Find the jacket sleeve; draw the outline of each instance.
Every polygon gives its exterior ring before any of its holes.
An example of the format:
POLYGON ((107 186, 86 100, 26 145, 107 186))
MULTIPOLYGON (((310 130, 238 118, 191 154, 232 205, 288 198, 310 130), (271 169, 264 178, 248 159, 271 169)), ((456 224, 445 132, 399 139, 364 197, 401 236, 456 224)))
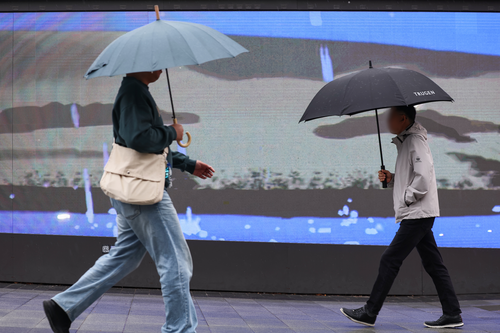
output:
POLYGON ((171 167, 179 169, 184 172, 185 171, 189 172, 189 173, 193 174, 196 164, 196 160, 189 159, 189 156, 188 156, 176 151, 172 151, 172 156, 173 166, 171 167))
POLYGON ((411 136, 410 151, 409 157, 410 169, 413 170, 413 175, 411 183, 407 187, 405 191, 405 201, 408 206, 421 199, 426 195, 430 187, 433 165, 432 158, 429 147, 425 142, 424 139, 419 136, 411 136))
POLYGON ((119 125, 119 133, 125 142, 126 146, 142 153, 157 153, 169 146, 176 137, 176 130, 172 127, 153 125, 153 113, 154 111, 144 98, 145 97, 138 95, 130 94, 123 99, 121 103, 119 125))
POLYGON ((391 173, 391 175, 392 177, 390 182, 388 184, 387 182, 388 188, 393 188, 394 186, 395 173, 391 173))

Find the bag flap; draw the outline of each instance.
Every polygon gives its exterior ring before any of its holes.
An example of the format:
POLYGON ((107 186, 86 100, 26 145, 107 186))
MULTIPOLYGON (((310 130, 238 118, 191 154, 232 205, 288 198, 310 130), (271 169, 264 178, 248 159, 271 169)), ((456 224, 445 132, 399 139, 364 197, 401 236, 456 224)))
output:
POLYGON ((166 148, 163 154, 141 153, 133 149, 121 146, 113 142, 113 147, 107 163, 104 168, 105 171, 116 174, 152 181, 160 181, 165 178, 166 160, 166 152, 168 152, 168 148, 166 148))

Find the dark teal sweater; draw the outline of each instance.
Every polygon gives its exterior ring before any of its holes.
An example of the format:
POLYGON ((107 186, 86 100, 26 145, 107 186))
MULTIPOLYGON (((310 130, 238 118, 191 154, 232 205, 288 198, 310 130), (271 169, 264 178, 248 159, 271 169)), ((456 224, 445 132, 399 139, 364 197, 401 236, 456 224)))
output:
MULTIPOLYGON (((175 141, 177 134, 174 128, 170 126, 165 126, 156 104, 151 94, 147 85, 133 77, 124 77, 116 98, 113 108, 112 114, 114 138, 116 143, 143 153, 162 153, 165 148, 175 141)), ((189 157, 179 152, 173 152, 169 149, 167 160, 170 165, 175 168, 193 173, 196 165, 196 160, 189 159, 189 157)))

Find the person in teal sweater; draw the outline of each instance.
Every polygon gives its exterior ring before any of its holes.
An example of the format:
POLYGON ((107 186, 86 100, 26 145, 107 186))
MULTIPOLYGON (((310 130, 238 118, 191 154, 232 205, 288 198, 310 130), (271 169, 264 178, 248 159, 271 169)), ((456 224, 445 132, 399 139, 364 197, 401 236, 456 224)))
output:
MULTIPOLYGON (((161 71, 150 73, 138 73, 130 74, 124 78, 121 87, 118 92, 113 109, 113 130, 116 143, 143 153, 162 153, 164 148, 169 146, 172 142, 182 139, 183 133, 182 125, 176 124, 169 126, 165 126, 156 104, 152 96, 149 91, 148 82, 153 82, 158 78, 161 71)), ((172 167, 194 174, 203 178, 211 175, 213 169, 206 164, 189 159, 189 157, 179 152, 169 150, 167 161, 172 167)))
MULTIPOLYGON (((65 291, 44 302, 43 306, 53 332, 68 332, 72 322, 86 309, 105 292, 123 278, 138 267, 147 251, 155 262, 159 276, 165 305, 166 321, 162 328, 162 333, 194 333, 198 322, 189 287, 193 269, 191 255, 179 223, 177 213, 167 192, 171 179, 167 176, 163 199, 154 205, 133 205, 110 199, 117 213, 116 219, 118 230, 117 241, 108 254, 101 256, 91 268, 73 285, 65 291)), ((143 153, 153 153, 160 154, 176 140, 181 140, 183 136, 183 127, 179 124, 165 126, 158 108, 148 88, 149 84, 158 80, 163 71, 130 73, 124 77, 115 101, 112 114, 114 139, 116 143, 143 153)), ((211 178, 215 171, 210 165, 190 158, 182 153, 169 150, 167 160, 169 166, 188 172, 203 179, 211 178)))

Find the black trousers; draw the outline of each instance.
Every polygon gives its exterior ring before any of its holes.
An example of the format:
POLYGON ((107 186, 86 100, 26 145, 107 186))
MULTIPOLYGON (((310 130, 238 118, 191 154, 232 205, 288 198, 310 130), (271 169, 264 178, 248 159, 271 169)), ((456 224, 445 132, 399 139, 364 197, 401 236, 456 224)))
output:
POLYGON ((447 269, 444 265, 442 258, 437 246, 432 230, 435 218, 422 218, 424 219, 403 220, 397 233, 389 246, 382 255, 379 268, 379 273, 366 306, 368 313, 372 315, 378 315, 381 308, 386 297, 389 292, 403 262, 410 253, 416 247, 422 261, 423 266, 432 279, 437 290, 444 314, 453 316, 461 313, 460 306, 456 295, 447 269))

